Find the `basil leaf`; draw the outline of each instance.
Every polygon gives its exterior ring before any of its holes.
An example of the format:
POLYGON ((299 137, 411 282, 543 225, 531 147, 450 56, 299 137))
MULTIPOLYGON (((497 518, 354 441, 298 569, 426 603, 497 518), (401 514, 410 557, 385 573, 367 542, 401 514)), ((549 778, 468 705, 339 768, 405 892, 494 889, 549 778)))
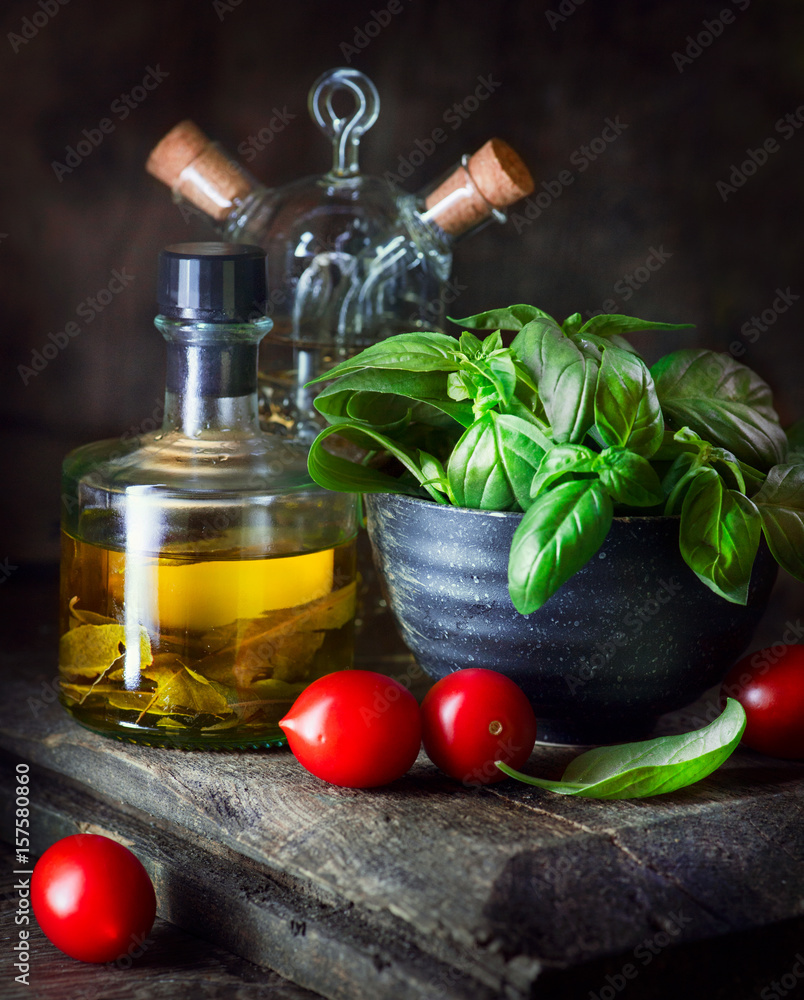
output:
POLYGON ((691 481, 682 507, 680 531, 680 548, 682 557, 703 583, 716 593, 734 603, 746 604, 751 571, 758 547, 761 527, 761 516, 754 502, 741 494, 725 488, 721 479, 713 469, 703 466, 691 481))
POLYGON ((547 313, 533 306, 523 304, 488 311, 460 319, 448 317, 450 321, 460 326, 472 329, 512 330, 519 330, 533 319, 545 319, 556 325, 556 321, 547 313))
POLYGON ((783 464, 772 468, 761 488, 753 497, 761 516, 763 533, 772 554, 776 560, 785 570, 798 579, 804 581, 804 464, 783 464))
POLYGON ((474 401, 474 411, 476 418, 493 406, 505 407, 513 398, 517 382, 517 374, 512 353, 507 349, 503 351, 498 351, 486 358, 481 355, 463 360, 458 374, 469 395, 474 401))
MULTIPOLYGON (((625 337, 615 334, 614 334, 606 338, 608 343, 638 357, 641 357, 640 353, 637 348, 632 345, 625 337)), ((587 332, 583 336, 588 339, 591 335, 587 332)))
POLYGON ((620 448, 608 448, 595 458, 593 468, 597 473, 603 486, 616 503, 634 507, 648 507, 658 505, 663 499, 662 486, 657 473, 647 459, 632 451, 620 448))
POLYGON ((758 375, 728 355, 697 349, 676 351, 659 360, 651 369, 662 410, 677 423, 687 425, 696 432, 731 451, 739 459, 764 470, 784 460, 787 442, 773 407, 770 388, 758 375))
POLYGON ((788 452, 785 459, 786 464, 797 464, 804 463, 804 418, 789 427, 785 432, 788 443, 788 452))
POLYGON ((553 446, 545 453, 539 465, 530 487, 530 497, 535 498, 568 473, 584 474, 592 472, 597 455, 590 449, 580 445, 569 444, 553 446))
MULTIPOLYGON (((411 451, 417 453, 420 449, 435 456, 444 464, 463 432, 463 428, 452 421, 448 427, 439 426, 412 418, 411 422, 401 430, 393 434, 393 439, 398 445, 411 451)), ((414 412, 420 407, 425 407, 425 404, 418 404, 414 412)), ((374 446, 369 444, 370 449, 374 451, 374 446)))
POLYGON ((401 429, 408 423, 410 416, 410 405, 403 397, 393 394, 357 391, 344 398, 346 421, 371 425, 374 429, 386 434, 390 434, 401 429))
POLYGON ((502 336, 500 330, 497 330, 485 338, 482 343, 482 354, 487 357, 495 352, 502 350, 506 350, 503 345, 502 336))
POLYGON ((453 400, 460 401, 472 398, 475 387, 471 380, 470 376, 463 372, 457 371, 449 374, 447 384, 449 397, 453 400))
POLYGON ((521 391, 526 398, 530 398, 530 394, 536 394, 538 390, 537 386, 530 371, 520 358, 515 355, 511 349, 512 357, 517 379, 517 390, 521 391))
POLYGON ((603 352, 595 391, 594 406, 595 425, 603 441, 609 446, 623 446, 649 458, 660 448, 664 434, 664 420, 653 380, 647 367, 641 359, 614 346, 609 346, 603 352))
POLYGON ((627 334, 633 332, 649 330, 675 331, 694 328, 694 324, 674 324, 649 321, 618 314, 600 314, 589 319, 579 330, 579 334, 593 333, 599 336, 608 337, 627 334))
POLYGON ((488 367, 488 370, 498 392, 501 405, 507 404, 513 398, 517 380, 517 375, 513 353, 509 350, 499 351, 488 357, 485 363, 488 367))
POLYGON ((533 376, 555 440, 559 442, 580 442, 592 424, 594 415, 594 393, 598 372, 598 362, 591 350, 585 351, 572 340, 555 324, 546 320, 534 320, 519 331, 510 348, 521 360, 533 376))
POLYGON ((708 448, 707 460, 716 470, 727 481, 731 480, 732 487, 742 494, 746 492, 745 478, 740 464, 734 455, 726 449, 713 446, 708 448))
MULTIPOLYGON (((325 416, 330 423, 352 422, 355 418, 349 406, 353 394, 360 393, 363 398, 361 405, 362 412, 372 412, 371 406, 366 397, 368 393, 381 393, 385 399, 389 395, 395 395, 427 404, 442 412, 464 426, 469 426, 473 421, 472 404, 448 398, 448 375, 444 372, 414 372, 394 370, 379 370, 365 369, 344 374, 321 391, 314 399, 315 408, 325 416)), ((427 419, 422 411, 414 408, 410 414, 418 419, 427 419)))
POLYGON ((565 319, 561 326, 567 336, 572 336, 577 333, 584 325, 581 313, 577 312, 565 319))
POLYGON ((473 357, 481 354, 483 350, 483 342, 469 332, 463 332, 459 339, 459 349, 462 354, 469 357, 473 357))
POLYGON ((550 781, 523 774, 500 762, 496 765, 506 774, 526 783, 561 794, 603 799, 642 798, 672 792, 701 780, 718 768, 736 750, 746 725, 745 711, 737 700, 728 697, 726 707, 719 717, 707 726, 694 732, 617 746, 596 748, 580 755, 569 764, 561 781, 550 781))
POLYGON ((515 416, 529 424, 539 432, 539 439, 545 442, 541 445, 545 451, 551 447, 553 442, 549 436, 551 429, 545 420, 536 415, 533 410, 523 403, 515 395, 509 403, 499 409, 505 414, 515 416))
POLYGON ((481 509, 498 510, 525 509, 530 503, 530 485, 543 454, 543 445, 549 444, 536 428, 517 417, 488 412, 466 431, 454 449, 447 466, 447 479, 455 505, 481 509))
POLYGON ((662 442, 660 448, 651 458, 655 461, 673 461, 681 454, 700 451, 701 447, 707 444, 697 434, 688 427, 683 427, 678 430, 674 430, 666 425, 662 442))
POLYGON ((412 332, 395 335, 372 345, 355 356, 340 363, 308 383, 310 385, 365 368, 400 369, 411 371, 452 371, 458 369, 459 345, 456 339, 445 334, 434 332, 412 332))
POLYGON ((804 450, 804 418, 797 421, 786 430, 786 435, 790 448, 794 448, 798 450, 804 450))
POLYGON ((682 501, 693 478, 703 467, 695 454, 690 452, 685 452, 678 455, 666 473, 662 481, 662 492, 666 499, 664 515, 673 515, 682 501))
POLYGON ((433 455, 419 448, 418 453, 418 465, 424 478, 422 484, 432 486, 448 496, 452 503, 452 497, 443 464, 433 455))
POLYGON ((326 489, 339 492, 394 493, 421 496, 421 490, 414 485, 388 475, 377 469, 367 467, 326 451, 323 446, 324 441, 331 433, 341 433, 344 429, 358 432, 361 440, 368 439, 393 455, 408 469, 433 499, 440 503, 448 502, 435 489, 425 485, 430 475, 423 471, 413 452, 367 426, 355 425, 334 425, 321 431, 312 444, 308 456, 308 472, 315 482, 326 489))
POLYGON ((578 570, 596 553, 608 533, 613 514, 612 502, 597 480, 587 479, 563 483, 539 497, 526 512, 513 537, 509 559, 509 592, 515 608, 522 614, 528 614, 538 609, 578 570))

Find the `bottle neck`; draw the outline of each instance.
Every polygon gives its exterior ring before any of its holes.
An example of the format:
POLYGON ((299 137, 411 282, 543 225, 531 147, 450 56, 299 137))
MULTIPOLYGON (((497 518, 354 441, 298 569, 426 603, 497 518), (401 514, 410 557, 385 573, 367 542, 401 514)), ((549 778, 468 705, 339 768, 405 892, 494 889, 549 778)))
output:
POLYGON ((212 438, 254 436, 260 433, 257 385, 258 345, 273 324, 266 318, 253 323, 233 324, 189 323, 160 317, 155 321, 167 342, 167 363, 164 432, 176 432, 191 438, 212 438))
POLYGON ((419 194, 421 217, 424 223, 445 233, 453 242, 469 232, 476 232, 493 219, 503 224, 506 220, 506 214, 484 195, 471 170, 472 158, 465 154, 457 167, 434 185, 419 194))

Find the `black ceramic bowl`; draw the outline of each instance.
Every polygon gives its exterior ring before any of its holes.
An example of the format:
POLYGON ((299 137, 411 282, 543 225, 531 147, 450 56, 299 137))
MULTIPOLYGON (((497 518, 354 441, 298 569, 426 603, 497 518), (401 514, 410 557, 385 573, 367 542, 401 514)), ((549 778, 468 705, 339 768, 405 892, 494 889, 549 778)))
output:
POLYGON ((657 716, 690 703, 722 678, 746 647, 764 611, 778 568, 763 542, 754 567, 747 607, 725 601, 700 582, 679 555, 678 517, 616 517, 601 550, 537 611, 528 615, 518 614, 508 595, 507 568, 510 542, 522 515, 451 507, 401 495, 377 494, 365 496, 369 534, 391 607, 405 641, 423 669, 435 680, 459 668, 484 667, 500 671, 515 680, 529 696, 539 720, 539 739, 552 742, 583 744, 635 740, 648 734, 657 716))

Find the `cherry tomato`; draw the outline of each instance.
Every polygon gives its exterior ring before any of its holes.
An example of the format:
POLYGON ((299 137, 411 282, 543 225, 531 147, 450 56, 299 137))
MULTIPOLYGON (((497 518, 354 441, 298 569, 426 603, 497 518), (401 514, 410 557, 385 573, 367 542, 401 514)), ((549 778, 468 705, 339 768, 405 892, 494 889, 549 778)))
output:
POLYGON ((441 679, 430 689, 421 706, 424 748, 431 760, 442 770, 452 777, 471 785, 494 783, 507 777, 494 764, 499 760, 518 770, 527 760, 536 740, 536 718, 527 697, 514 681, 496 671, 480 668, 459 669, 441 679))
POLYGON ((746 656, 732 668, 723 683, 721 691, 723 701, 728 696, 738 699, 745 710, 747 720, 742 742, 747 746, 770 756, 793 759, 804 758, 804 645, 785 645, 779 644, 746 656))
POLYGON ((317 777, 336 785, 357 788, 375 787, 389 783, 407 772, 415 760, 421 746, 421 721, 419 707, 415 697, 398 681, 378 673, 362 670, 342 670, 325 676, 315 681, 301 693, 279 725, 286 734, 291 750, 302 765, 317 777))
POLYGON ((152 883, 144 867, 130 850, 107 837, 90 834, 77 834, 60 839, 44 853, 35 866, 31 881, 31 903, 37 922, 48 939, 65 954, 85 962, 100 963, 113 961, 141 947, 153 926, 156 910, 156 900, 152 883))

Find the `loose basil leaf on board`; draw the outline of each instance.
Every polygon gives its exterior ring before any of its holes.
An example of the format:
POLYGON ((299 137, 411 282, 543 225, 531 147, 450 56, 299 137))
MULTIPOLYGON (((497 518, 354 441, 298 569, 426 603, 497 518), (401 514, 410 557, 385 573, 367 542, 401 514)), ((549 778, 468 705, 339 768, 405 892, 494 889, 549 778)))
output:
POLYGON ((709 440, 726 448, 742 461, 765 471, 784 460, 787 449, 787 441, 772 404, 771 389, 759 376, 730 356, 700 349, 687 349, 675 352, 660 359, 651 369, 662 408, 665 414, 678 424, 686 425, 709 440))
POLYGON ((647 367, 641 359, 614 346, 609 346, 603 352, 595 391, 594 406, 595 425, 603 441, 609 446, 623 446, 648 458, 660 448, 664 433, 664 420, 653 380, 647 367))
POLYGON ((498 761, 497 766, 506 774, 526 783, 561 794, 602 799, 642 798, 672 792, 701 780, 717 769, 733 752, 739 743, 746 725, 745 711, 737 700, 728 697, 726 707, 719 717, 707 726, 694 732, 617 746, 597 748, 582 754, 571 762, 560 781, 535 778, 517 771, 498 761))
POLYGON ((510 348, 521 359, 534 379, 556 442, 580 442, 594 421, 594 394, 598 371, 598 361, 592 352, 583 350, 556 325, 548 320, 534 320, 519 331, 510 348))
POLYGON ((447 478, 455 505, 479 509, 498 510, 525 509, 530 503, 530 485, 545 449, 550 443, 534 426, 516 417, 488 412, 466 431, 454 449, 447 466, 447 478))
POLYGON ((726 488, 717 473, 712 468, 703 468, 692 480, 682 506, 680 530, 680 548, 682 557, 703 583, 717 594, 734 603, 746 604, 751 573, 759 543, 761 524, 761 515, 754 502, 741 494, 726 488))
POLYGON ((337 492, 394 493, 422 496, 421 489, 412 484, 388 475, 380 470, 359 464, 329 452, 323 446, 324 441, 331 433, 341 433, 345 430, 351 431, 357 440, 371 442, 395 456, 415 478, 422 488, 437 502, 443 504, 447 501, 440 492, 427 484, 430 475, 420 467, 418 455, 398 443, 366 426, 339 424, 323 429, 312 444, 308 457, 308 471, 313 480, 324 488, 337 492))
POLYGON ((487 311, 460 319, 448 317, 450 321, 462 327, 474 329, 508 330, 515 331, 519 330, 533 319, 545 319, 554 324, 558 325, 552 316, 534 306, 521 304, 487 311))
POLYGON ((605 539, 613 517, 612 501, 597 480, 586 479, 563 483, 539 497, 527 511, 514 534, 509 557, 509 592, 515 608, 522 614, 528 614, 540 608, 577 570, 581 569, 598 550, 605 539))
POLYGON ((409 371, 452 371, 457 369, 460 354, 458 340, 445 334, 434 332, 411 332, 397 335, 375 343, 355 356, 340 363, 308 383, 310 385, 365 368, 380 368, 401 369, 409 371))
POLYGON ((752 498, 760 512, 763 533, 772 554, 776 560, 785 570, 798 579, 804 581, 804 464, 782 464, 771 469, 764 484, 752 498))
POLYGON ((663 500, 662 485, 656 472, 647 459, 632 451, 620 448, 608 448, 595 457, 592 469, 597 472, 601 482, 616 504, 620 504, 632 507, 650 507, 659 504, 663 500))
POLYGON ((634 332, 651 330, 670 331, 675 331, 694 328, 694 324, 675 324, 655 322, 618 314, 601 314, 591 318, 579 328, 578 334, 583 335, 589 333, 604 337, 619 336, 634 332))

